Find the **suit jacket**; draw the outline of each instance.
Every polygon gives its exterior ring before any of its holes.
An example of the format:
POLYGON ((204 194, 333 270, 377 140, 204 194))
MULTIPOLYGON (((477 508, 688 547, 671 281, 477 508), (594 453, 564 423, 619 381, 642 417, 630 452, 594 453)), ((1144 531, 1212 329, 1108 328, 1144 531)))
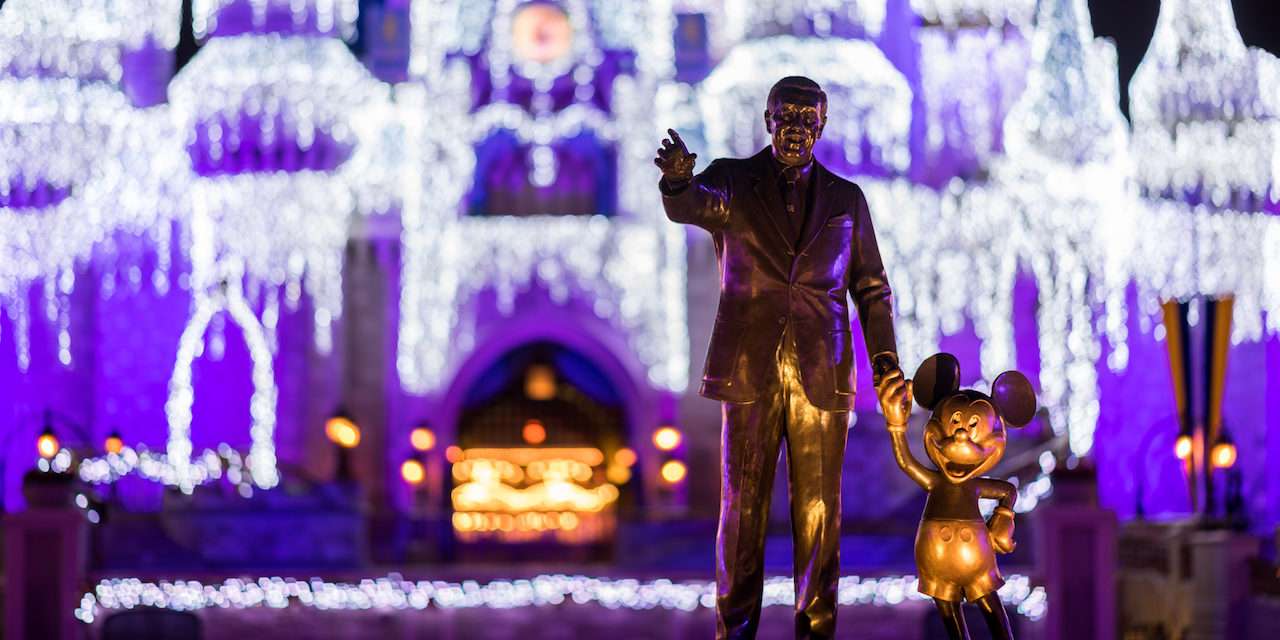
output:
POLYGON ((811 404, 826 410, 851 409, 855 386, 848 298, 853 297, 870 355, 896 354, 890 287, 881 261, 865 196, 857 185, 835 175, 814 160, 812 179, 813 203, 797 246, 788 239, 786 214, 771 163, 771 148, 767 147, 749 159, 717 159, 685 186, 674 188, 660 182, 666 214, 672 221, 699 226, 712 233, 721 273, 721 294, 700 391, 703 396, 727 402, 754 402, 766 376, 776 369, 776 349, 786 326, 790 323, 801 368, 801 382, 811 404))

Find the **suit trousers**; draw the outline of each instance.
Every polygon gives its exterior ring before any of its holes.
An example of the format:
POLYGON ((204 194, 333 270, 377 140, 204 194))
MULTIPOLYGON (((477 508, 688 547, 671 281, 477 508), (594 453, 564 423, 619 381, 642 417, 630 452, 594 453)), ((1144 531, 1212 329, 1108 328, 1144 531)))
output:
POLYGON ((764 571, 764 552, 772 488, 781 442, 785 439, 787 445, 795 586, 795 626, 797 638, 828 638, 834 636, 839 559, 842 464, 848 429, 848 411, 825 411, 810 404, 802 387, 792 330, 789 326, 779 343, 768 381, 752 403, 723 403, 721 493, 716 562, 717 600, 717 638, 755 638, 761 612, 764 571))

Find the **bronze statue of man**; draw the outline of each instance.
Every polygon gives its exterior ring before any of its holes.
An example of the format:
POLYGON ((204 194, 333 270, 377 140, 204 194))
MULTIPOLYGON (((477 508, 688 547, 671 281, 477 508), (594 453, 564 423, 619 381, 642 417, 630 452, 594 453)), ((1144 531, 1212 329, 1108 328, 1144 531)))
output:
POLYGON ((856 305, 877 385, 898 367, 892 319, 891 293, 879 253, 866 200, 859 186, 837 176, 813 158, 813 148, 826 123, 827 99, 818 84, 806 77, 785 77, 771 88, 764 118, 773 143, 749 159, 718 159, 694 177, 695 157, 673 129, 654 160, 663 172, 659 185, 668 217, 675 222, 696 225, 712 233, 721 273, 721 296, 699 393, 722 402, 721 500, 716 559, 718 638, 752 638, 757 630, 762 600, 764 548, 771 490, 781 440, 787 443, 796 590, 796 637, 834 636, 839 558, 842 464, 855 386, 848 296, 856 305))

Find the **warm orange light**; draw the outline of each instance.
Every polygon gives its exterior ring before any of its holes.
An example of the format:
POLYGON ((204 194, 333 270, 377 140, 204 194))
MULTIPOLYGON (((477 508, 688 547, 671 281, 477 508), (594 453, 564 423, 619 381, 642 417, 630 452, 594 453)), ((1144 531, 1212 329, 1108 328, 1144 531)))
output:
POLYGON ((509 462, 522 467, 527 466, 536 461, 570 460, 592 467, 598 466, 604 463, 604 455, 601 450, 593 447, 571 447, 567 448, 547 447, 513 447, 511 448, 469 448, 462 452, 466 459, 491 459, 509 462))
POLYGON ((462 449, 454 444, 445 449, 445 458, 451 463, 456 463, 464 459, 464 454, 462 449))
POLYGON ((616 485, 621 485, 626 483, 631 479, 632 473, 629 467, 618 465, 610 465, 606 471, 606 479, 610 482, 616 485))
POLYGON ((118 434, 113 432, 105 439, 103 447, 106 452, 110 454, 119 454, 123 451, 124 443, 122 439, 118 434))
POLYGON ((1192 452, 1192 440, 1190 436, 1186 435, 1180 435, 1175 444, 1175 455, 1181 460, 1188 460, 1192 452))
POLYGON ((425 469, 421 462, 416 459, 408 459, 403 462, 400 469, 401 474, 404 481, 411 485, 419 485, 425 480, 425 469))
POLYGON ((349 449, 355 448, 360 442, 361 434, 357 425, 345 414, 340 413, 327 420, 325 427, 326 435, 330 441, 341 447, 349 449))
POLYGON ((536 420, 529 420, 524 426, 522 432, 522 436, 525 442, 532 445, 537 445, 543 443, 546 439, 546 430, 542 423, 536 420))
POLYGON ((681 444, 682 438, 681 432, 676 428, 669 426, 664 426, 655 431, 653 435, 653 443, 659 450, 666 451, 670 451, 675 449, 681 444))
POLYGON ((423 426, 412 429, 410 436, 411 445, 416 450, 422 452, 432 451, 436 444, 436 438, 434 433, 430 428, 423 426))
POLYGON ((530 366, 526 373, 525 386, 526 396, 533 400, 544 401, 554 399, 557 391, 555 373, 550 366, 540 364, 530 366))
POLYGON ((623 467, 631 467, 637 462, 637 456, 634 450, 624 447, 615 452, 614 457, 614 463, 623 467))
POLYGON ((681 482, 686 477, 687 469, 683 462, 675 460, 670 460, 663 464, 660 471, 662 477, 667 483, 674 484, 681 482))
POLYGON ((541 64, 545 64, 564 57, 571 49, 574 38, 573 26, 564 10, 555 5, 529 3, 515 13, 511 21, 511 48, 517 59, 541 64))
POLYGON ((40 457, 47 460, 52 458, 57 454, 61 447, 58 439, 51 429, 46 429, 38 438, 36 443, 37 451, 40 457))
POLYGON ((1210 457, 1212 465, 1216 468, 1223 469, 1229 469, 1235 464, 1237 457, 1237 450, 1234 444, 1227 442, 1217 443, 1212 449, 1210 457))

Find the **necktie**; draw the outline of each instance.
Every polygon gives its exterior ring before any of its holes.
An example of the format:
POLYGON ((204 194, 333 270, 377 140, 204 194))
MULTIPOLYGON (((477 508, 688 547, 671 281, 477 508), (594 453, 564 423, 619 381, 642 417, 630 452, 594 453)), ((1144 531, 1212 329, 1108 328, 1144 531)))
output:
POLYGON ((800 210, 799 204, 800 196, 798 185, 800 169, 795 167, 786 167, 782 169, 783 193, 783 197, 788 217, 794 220, 797 216, 800 210))

